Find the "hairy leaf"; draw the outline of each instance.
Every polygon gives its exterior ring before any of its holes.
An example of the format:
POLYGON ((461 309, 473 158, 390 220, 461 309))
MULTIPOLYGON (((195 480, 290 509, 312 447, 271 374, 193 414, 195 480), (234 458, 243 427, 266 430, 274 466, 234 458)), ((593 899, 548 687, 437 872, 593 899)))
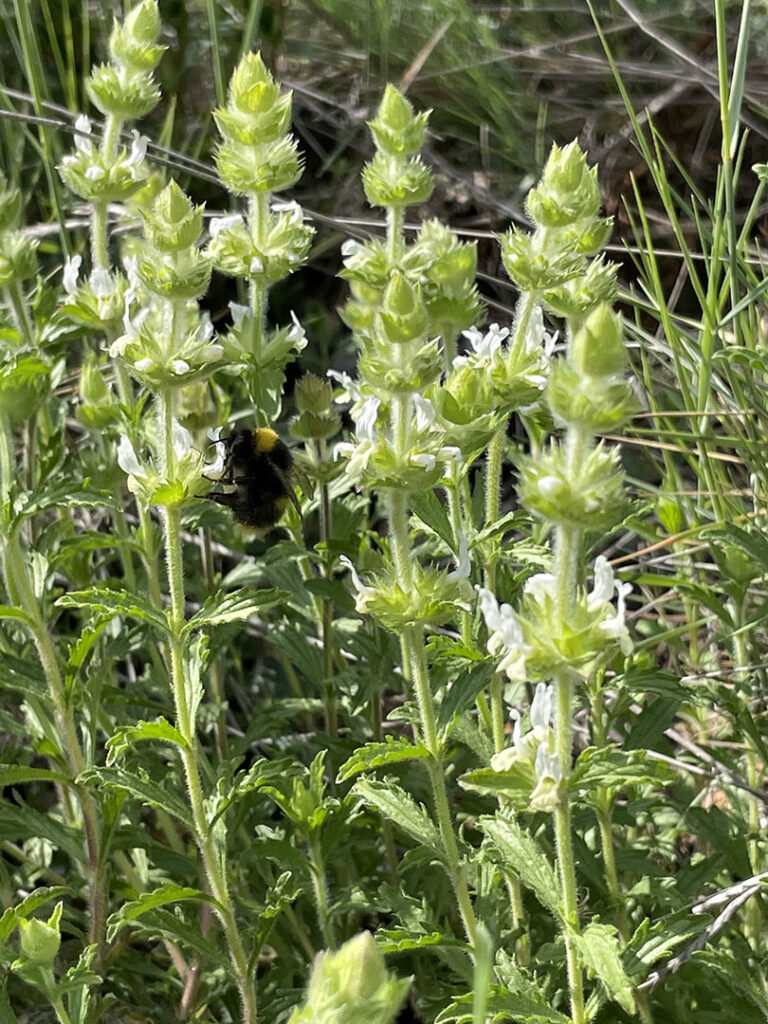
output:
POLYGON ((396 739, 391 736, 387 736, 384 742, 371 742, 357 749, 353 754, 340 768, 337 774, 336 781, 340 783, 362 772, 404 761, 425 759, 429 757, 429 751, 420 742, 413 744, 403 738, 396 739))

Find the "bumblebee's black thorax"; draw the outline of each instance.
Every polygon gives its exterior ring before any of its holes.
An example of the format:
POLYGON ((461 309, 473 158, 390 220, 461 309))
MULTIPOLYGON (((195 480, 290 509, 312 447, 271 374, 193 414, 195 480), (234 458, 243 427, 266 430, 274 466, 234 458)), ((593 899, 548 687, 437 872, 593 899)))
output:
POLYGON ((291 452, 274 431, 268 428, 258 428, 254 430, 238 430, 222 440, 225 447, 224 472, 219 483, 236 487, 234 491, 209 493, 209 497, 232 510, 235 520, 243 526, 266 531, 276 524, 291 499, 289 476, 293 462, 291 452))

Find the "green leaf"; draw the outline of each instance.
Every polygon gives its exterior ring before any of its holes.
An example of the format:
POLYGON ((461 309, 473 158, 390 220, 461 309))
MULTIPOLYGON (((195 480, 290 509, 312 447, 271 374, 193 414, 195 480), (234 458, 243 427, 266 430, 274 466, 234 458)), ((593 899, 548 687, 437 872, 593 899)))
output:
POLYGON ((20 765, 13 765, 1 764, 0 769, 0 788, 11 785, 37 781, 55 781, 67 784, 72 784, 72 779, 64 773, 52 770, 20 765))
POLYGON ((87 478, 80 483, 73 482, 69 476, 65 476, 63 480, 57 477, 54 483, 49 482, 34 493, 19 512, 17 522, 53 508, 92 507, 102 508, 106 506, 112 508, 119 507, 113 493, 88 488, 90 482, 87 478))
POLYGON ((683 944, 689 941, 708 927, 711 921, 710 916, 701 914, 694 916, 688 910, 664 916, 653 923, 646 919, 640 923, 630 941, 624 955, 625 968, 629 976, 638 980, 646 976, 653 965, 662 960, 666 960, 683 944))
POLYGON ((456 547, 457 541, 450 523, 446 507, 439 499, 433 489, 422 492, 409 494, 409 501, 411 511, 453 551, 456 547))
POLYGON ((253 944, 252 961, 257 959, 262 948, 282 911, 296 901, 301 895, 303 891, 302 887, 296 884, 290 871, 284 871, 277 879, 274 885, 268 889, 264 905, 260 909, 258 916, 258 924, 253 944))
POLYGON ((478 825, 490 839, 501 855, 503 863, 517 875, 523 884, 533 892, 544 908, 548 909, 562 924, 562 896, 558 879, 551 864, 533 837, 512 818, 499 815, 494 817, 483 817, 478 820, 478 825))
POLYGON ((96 586, 80 591, 70 592, 60 597, 55 604, 60 607, 71 607, 88 609, 100 618, 104 617, 109 619, 119 616, 133 618, 151 625, 162 633, 167 633, 167 622, 165 616, 142 596, 128 591, 107 586, 96 586))
POLYGON ((569 1018, 550 1007, 548 997, 543 982, 518 965, 514 957, 499 949, 496 956, 496 977, 504 991, 519 1001, 522 1008, 527 1001, 527 1009, 521 1011, 529 1015, 529 1019, 550 1021, 556 1024, 572 1024, 569 1018))
POLYGON ((185 633, 203 627, 219 625, 231 622, 236 622, 259 617, 266 610, 282 602, 287 595, 283 592, 275 589, 263 589, 244 595, 240 593, 219 593, 206 601, 204 605, 184 626, 185 633))
POLYGON ((290 662, 308 679, 314 683, 318 680, 323 678, 324 673, 322 661, 322 654, 319 648, 309 643, 306 631, 285 623, 272 628, 269 635, 270 641, 275 648, 285 655, 290 662))
POLYGON ((416 949, 447 945, 465 947, 464 943, 452 936, 446 936, 439 932, 434 931, 428 934, 419 934, 406 931, 402 929, 378 929, 376 933, 377 946, 385 953, 403 952, 416 949))
POLYGON ((42 813, 25 804, 11 804, 8 800, 0 802, 0 835, 18 840, 37 839, 41 838, 49 841, 53 847, 63 851, 77 864, 83 856, 82 837, 80 833, 57 820, 52 814, 42 813))
POLYGON ((152 937, 160 937, 182 945, 200 954, 204 961, 227 971, 231 971, 231 963, 228 957, 224 956, 216 947, 202 936, 198 926, 191 926, 179 916, 159 906, 132 921, 132 927, 152 937))
POLYGON ((105 786, 114 787, 125 791, 145 804, 162 809, 187 827, 194 833, 194 824, 189 810, 175 794, 167 791, 159 784, 150 779, 145 773, 135 774, 120 768, 96 767, 88 770, 78 777, 78 782, 89 784, 93 782, 105 786))
POLYGON ((533 767, 526 763, 516 762, 506 771, 496 771, 492 768, 484 768, 468 772, 459 777, 459 785, 466 790, 492 796, 504 796, 514 809, 523 810, 528 808, 531 794, 536 785, 537 781, 533 767))
MULTIPOLYGON (((489 997, 486 1008, 486 1020, 501 1024, 513 1021, 517 1024, 572 1024, 571 1018, 554 1009, 544 1000, 511 993, 494 986, 489 997)), ((473 1024, 474 1020, 473 1008, 474 994, 470 993, 453 1002, 437 1016, 434 1024, 473 1024)))
POLYGON ((384 742, 370 742, 359 748, 352 755, 340 768, 337 774, 336 782, 340 783, 362 772, 399 762, 424 759, 430 756, 429 751, 419 742, 415 745, 403 738, 396 739, 391 736, 387 736, 384 742))
POLYGON ((517 509, 504 515, 479 531, 474 537, 472 547, 476 545, 510 531, 530 530, 531 516, 527 511, 517 509))
POLYGON ((357 780, 352 791, 366 803, 378 809, 383 816, 389 819, 418 843, 425 846, 443 862, 445 856, 439 833, 425 808, 415 800, 400 787, 389 781, 385 782, 369 779, 357 780))
POLYGON ((478 694, 486 689, 494 674, 495 666, 485 661, 481 661, 454 675, 450 682, 450 686, 445 690, 438 711, 438 725, 440 729, 449 729, 453 724, 457 716, 474 706, 478 694))
POLYGON ((617 1002, 629 1014, 634 1014, 635 1010, 634 994, 619 954, 616 928, 593 920, 580 934, 572 932, 571 937, 590 976, 600 979, 610 998, 617 1002))
POLYGON ((162 716, 152 722, 140 721, 134 725, 119 728, 106 744, 108 752, 106 762, 108 766, 112 766, 121 756, 138 742, 147 741, 156 741, 164 743, 170 743, 183 749, 188 749, 188 744, 180 732, 162 716))
POLYGON ((10 619, 19 621, 31 629, 34 624, 33 621, 29 615, 21 608, 12 605, 0 604, 0 619, 10 619))
POLYGON ((622 788, 628 786, 646 784, 661 786, 667 785, 675 779, 675 774, 665 763, 649 758, 644 750, 621 751, 613 747, 598 748, 590 746, 582 752, 577 761, 571 777, 571 785, 587 795, 594 795, 598 787, 622 788))
POLYGON ((352 611, 356 605, 354 599, 348 590, 340 581, 322 578, 314 578, 306 580, 305 587, 306 591, 316 597, 331 601, 344 611, 352 611))
POLYGON ((18 658, 8 652, 4 651, 0 660, 0 681, 3 686, 22 693, 26 696, 32 696, 42 698, 48 697, 48 689, 46 680, 42 669, 36 660, 18 658))
POLYGON ((122 905, 118 911, 111 915, 107 923, 107 941, 111 943, 122 928, 141 917, 148 912, 165 905, 186 900, 202 900, 218 906, 217 902, 210 895, 193 888, 176 885, 172 883, 166 883, 151 891, 142 894, 136 899, 129 901, 122 905))

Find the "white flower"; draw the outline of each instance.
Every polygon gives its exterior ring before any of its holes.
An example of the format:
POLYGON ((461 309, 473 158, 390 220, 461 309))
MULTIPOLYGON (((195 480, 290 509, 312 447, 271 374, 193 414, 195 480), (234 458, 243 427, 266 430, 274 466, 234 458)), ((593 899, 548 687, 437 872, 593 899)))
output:
POLYGON ((538 740, 543 741, 549 734, 551 730, 552 706, 554 687, 539 681, 536 688, 530 711, 530 720, 533 733, 538 740))
POLYGON ((477 587, 481 608, 487 627, 491 634, 487 643, 488 652, 494 656, 501 654, 502 658, 498 667, 500 671, 505 673, 511 681, 522 682, 526 681, 526 659, 533 649, 525 643, 521 626, 509 604, 499 605, 493 594, 484 588, 477 587))
POLYGON ((239 329, 243 324, 246 318, 251 317, 251 311, 249 307, 245 305, 232 302, 229 305, 230 312, 232 316, 234 328, 239 329))
POLYGON ((146 156, 147 146, 149 141, 147 137, 142 135, 135 129, 131 131, 132 137, 132 143, 130 153, 126 161, 126 166, 134 168, 139 168, 146 156))
POLYGON ((175 455, 178 461, 183 459, 192 448, 193 444, 192 434, 174 418, 172 422, 171 440, 175 455))
POLYGON ((461 450, 458 446, 444 446, 440 448, 438 453, 441 459, 448 461, 453 461, 457 463, 461 463, 463 458, 461 450))
POLYGON ((344 241, 341 246, 341 254, 345 257, 356 255, 364 248, 363 244, 355 239, 349 238, 344 241))
POLYGON ((92 144, 90 138, 84 138, 91 135, 92 128, 90 119, 85 115, 81 114, 76 119, 74 123, 75 134, 74 138, 76 149, 85 152, 90 151, 92 144))
POLYGON ((526 582, 524 588, 524 594, 529 595, 538 605, 543 605, 547 597, 552 598, 556 598, 557 586, 557 579, 554 575, 546 573, 541 573, 532 575, 526 582))
POLYGON ((302 207, 295 201, 291 201, 279 200, 271 203, 271 211, 276 214, 284 213, 290 215, 290 220, 294 223, 302 221, 302 207))
POLYGON ((289 330, 287 338, 300 350, 306 347, 306 333, 298 318, 292 309, 290 313, 292 322, 292 326, 289 330))
POLYGON ((100 299, 111 298, 114 290, 114 281, 109 271, 105 268, 97 268, 92 271, 89 281, 90 286, 95 296, 100 299))
MULTIPOLYGON (((235 214, 211 218, 209 225, 209 231, 211 239, 216 239, 222 231, 229 231, 236 227, 244 226, 243 215, 235 214)), ((229 304, 231 309, 233 304, 229 304)))
POLYGON ((418 431, 425 431, 434 422, 436 415, 434 407, 430 400, 415 392, 411 397, 416 411, 416 426, 418 431))
POLYGON ((328 370, 327 376, 338 383, 344 392, 336 397, 335 401, 340 404, 345 404, 350 401, 356 402, 361 400, 362 398, 358 381, 354 380, 350 375, 342 371, 328 370))
POLYGON ((468 365, 476 366, 481 363, 487 365, 491 363, 501 348, 503 341, 509 336, 510 332, 508 328, 502 328, 494 322, 487 330, 484 335, 476 326, 462 331, 463 336, 468 340, 473 350, 470 356, 459 356, 454 359, 453 366, 457 368, 468 365))
POLYGON ((249 274, 254 275, 262 274, 264 270, 264 264, 257 256, 253 256, 250 262, 249 267, 249 274))
POLYGON ((596 558, 594 569, 594 587, 588 596, 587 603, 588 610, 594 611, 612 599, 614 588, 613 571, 609 561, 601 554, 596 558))
POLYGON ((180 376, 188 372, 191 368, 189 364, 183 359, 175 359, 170 362, 170 367, 173 373, 180 376))
POLYGON ((226 448, 220 437, 223 427, 219 426, 217 428, 208 428, 207 435, 216 452, 214 460, 205 464, 203 468, 203 475, 213 480, 218 480, 221 476, 225 467, 225 462, 226 448))
POLYGON ((514 723, 512 745, 494 755, 491 760, 491 767, 496 771, 507 771, 515 762, 523 762, 532 765, 538 758, 540 749, 549 750, 554 742, 554 735, 551 723, 553 692, 553 686, 539 683, 536 688, 529 714, 531 728, 527 733, 522 734, 522 725, 520 713, 515 709, 511 709, 510 718, 514 723))
POLYGON ((117 457, 118 465, 127 475, 144 478, 147 476, 144 468, 139 461, 131 442, 126 435, 121 435, 118 447, 117 457))
POLYGON ((589 611, 603 616, 598 628, 608 637, 619 641, 622 653, 626 656, 632 652, 633 644, 625 623, 626 607, 626 598, 632 589, 632 584, 614 580, 613 570, 608 560, 602 555, 595 560, 594 575, 594 586, 587 599, 587 607, 589 611), (617 596, 617 608, 614 615, 611 603, 615 589, 617 596))
POLYGON ((63 275, 63 287, 68 295, 72 295, 76 293, 78 286, 78 279, 80 267, 82 263, 82 256, 76 255, 67 259, 64 266, 63 275))
POLYGON ((542 743, 537 750, 534 766, 537 779, 537 784, 531 795, 529 806, 531 810, 550 812, 554 811, 560 802, 558 790, 562 777, 562 770, 558 756, 550 752, 546 744, 542 743))
POLYGON ((413 465, 420 466, 428 472, 434 470, 436 463, 436 458, 434 454, 428 453, 420 453, 409 456, 409 463, 413 465))
POLYGON ((364 401, 359 414, 356 425, 356 434, 359 440, 373 442, 377 441, 376 426, 376 422, 380 405, 380 399, 373 397, 369 397, 364 401))
POLYGON ((454 555, 456 562, 456 569, 447 574, 447 579, 453 582, 457 582, 469 578, 471 570, 471 563, 469 553, 468 543, 463 531, 458 530, 459 550, 458 556, 454 555))
POLYGON ((349 558, 342 554, 338 560, 349 570, 352 577, 353 584, 357 593, 356 600, 356 610, 360 613, 366 613, 368 602, 373 598, 377 596, 377 590, 362 583, 357 572, 349 558))

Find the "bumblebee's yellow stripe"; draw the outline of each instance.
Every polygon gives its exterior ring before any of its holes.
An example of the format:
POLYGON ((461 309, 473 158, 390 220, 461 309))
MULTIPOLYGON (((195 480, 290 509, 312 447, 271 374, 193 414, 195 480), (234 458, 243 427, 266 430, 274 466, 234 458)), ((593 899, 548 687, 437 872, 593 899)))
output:
POLYGON ((279 440, 277 433, 270 428, 257 428, 253 433, 253 437, 254 449, 257 454, 268 453, 274 449, 279 440))

